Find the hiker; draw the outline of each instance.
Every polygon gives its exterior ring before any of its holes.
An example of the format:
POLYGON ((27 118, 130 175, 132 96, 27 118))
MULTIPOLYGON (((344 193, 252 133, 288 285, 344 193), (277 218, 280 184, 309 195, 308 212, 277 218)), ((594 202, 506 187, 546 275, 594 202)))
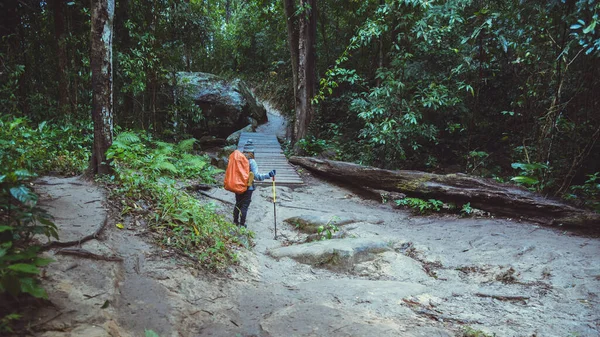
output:
POLYGON ((236 204, 233 213, 233 220, 236 225, 247 228, 246 221, 248 208, 251 202, 252 194, 255 188, 254 185, 254 180, 261 181, 275 176, 277 170, 273 170, 266 174, 260 174, 258 168, 256 161, 254 159, 254 148, 252 140, 248 140, 244 146, 243 153, 249 162, 250 179, 247 190, 241 194, 236 193, 236 204), (240 211, 241 213, 241 219, 240 216, 240 211))

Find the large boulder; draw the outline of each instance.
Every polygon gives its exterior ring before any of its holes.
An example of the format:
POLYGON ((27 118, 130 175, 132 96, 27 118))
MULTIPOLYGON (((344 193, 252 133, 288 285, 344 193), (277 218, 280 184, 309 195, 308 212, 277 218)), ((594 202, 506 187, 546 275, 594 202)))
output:
POLYGON ((267 121, 266 109, 255 97, 246 85, 240 80, 227 80, 212 74, 197 72, 180 72, 176 74, 177 84, 177 92, 184 95, 183 99, 191 99, 202 111, 203 119, 197 124, 187 123, 191 126, 189 132, 196 138, 208 135, 224 138, 249 124, 256 125, 267 121))

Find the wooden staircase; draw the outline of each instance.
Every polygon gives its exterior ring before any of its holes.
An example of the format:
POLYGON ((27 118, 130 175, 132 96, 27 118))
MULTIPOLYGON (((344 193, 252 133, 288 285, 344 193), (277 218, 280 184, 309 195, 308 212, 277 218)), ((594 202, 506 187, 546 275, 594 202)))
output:
MULTIPOLYGON (((303 184, 304 182, 293 167, 289 164, 275 135, 270 134, 243 132, 240 137, 238 144, 238 150, 242 151, 244 146, 248 140, 252 140, 255 150, 255 157, 260 173, 264 174, 274 169, 276 170, 276 184, 293 185, 303 184)), ((256 182, 256 184, 261 184, 270 183, 270 181, 256 182)))

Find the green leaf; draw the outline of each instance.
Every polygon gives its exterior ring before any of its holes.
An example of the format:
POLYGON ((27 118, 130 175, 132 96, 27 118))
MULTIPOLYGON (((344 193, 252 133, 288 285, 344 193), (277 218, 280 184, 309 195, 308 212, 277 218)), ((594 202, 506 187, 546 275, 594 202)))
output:
POLYGON ((36 258, 34 262, 36 266, 41 267, 46 266, 51 263, 54 262, 55 262, 55 260, 48 258, 36 258))
POLYGON ((107 299, 101 307, 101 309, 105 309, 110 305, 110 301, 108 300, 107 299))
POLYGON ((35 198, 27 187, 26 187, 22 185, 20 186, 11 188, 10 191, 11 195, 16 199, 22 203, 26 203, 30 202, 35 201, 35 198))
POLYGON ((548 165, 541 163, 513 163, 512 162, 511 167, 515 169, 520 169, 526 171, 532 171, 540 169, 548 169, 548 165))
POLYGON ((38 283, 35 279, 31 278, 20 278, 21 287, 21 291, 25 293, 28 293, 37 298, 46 298, 48 297, 46 292, 38 283))
POLYGON ((518 176, 511 178, 511 181, 528 185, 534 185, 539 183, 539 180, 536 179, 531 177, 523 176, 518 176))
POLYGON ((12 231, 13 229, 13 227, 9 226, 0 226, 0 233, 7 231, 12 231))
POLYGON ((189 152, 193 150, 193 147, 196 141, 195 137, 181 141, 177 146, 179 151, 184 152, 189 152))
POLYGON ((584 29, 583 32, 585 34, 587 34, 591 32, 595 29, 596 24, 597 20, 596 22, 595 20, 591 22, 589 26, 584 29))
POLYGON ((145 337, 160 337, 157 333, 152 330, 145 330, 145 337))
POLYGON ((35 266, 31 264, 19 263, 8 266, 8 269, 15 271, 26 273, 35 274, 39 274, 39 269, 35 266))

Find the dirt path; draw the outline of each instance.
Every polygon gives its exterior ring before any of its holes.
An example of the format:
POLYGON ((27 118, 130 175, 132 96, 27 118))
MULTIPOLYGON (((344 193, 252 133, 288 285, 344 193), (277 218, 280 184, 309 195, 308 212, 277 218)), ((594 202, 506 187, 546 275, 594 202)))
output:
MULTIPOLYGON (((363 199, 352 190, 333 185, 304 173, 306 185, 295 189, 279 186, 277 212, 279 238, 274 240, 271 186, 260 186, 254 194, 248 218, 249 228, 257 233, 253 251, 240 251, 240 265, 221 277, 206 275, 183 265, 177 255, 149 243, 145 225, 134 219, 126 221, 124 231, 115 227, 115 219, 110 219, 101 239, 89 241, 81 247, 97 254, 123 257, 123 262, 100 261, 47 253, 58 261, 47 268, 45 281, 53 306, 41 309, 33 326, 40 336, 143 336, 145 329, 151 329, 163 336, 454 336, 466 326, 503 336, 600 336, 600 240, 595 237, 501 219, 465 219, 454 217, 417 217, 377 201, 363 199), (304 244, 307 236, 282 220, 297 216, 336 222, 346 238, 304 244)), ((102 207, 103 192, 90 183, 82 180, 45 177, 37 189, 64 231, 76 229, 74 235, 92 230, 103 221, 107 211, 102 207)), ((234 200, 230 193, 218 188, 210 192, 223 199, 234 200)), ((217 210, 229 215, 229 206, 216 204, 217 210)), ((278 127, 266 126, 263 132, 277 132, 278 127)), ((200 196, 201 202, 217 202, 200 196)))

